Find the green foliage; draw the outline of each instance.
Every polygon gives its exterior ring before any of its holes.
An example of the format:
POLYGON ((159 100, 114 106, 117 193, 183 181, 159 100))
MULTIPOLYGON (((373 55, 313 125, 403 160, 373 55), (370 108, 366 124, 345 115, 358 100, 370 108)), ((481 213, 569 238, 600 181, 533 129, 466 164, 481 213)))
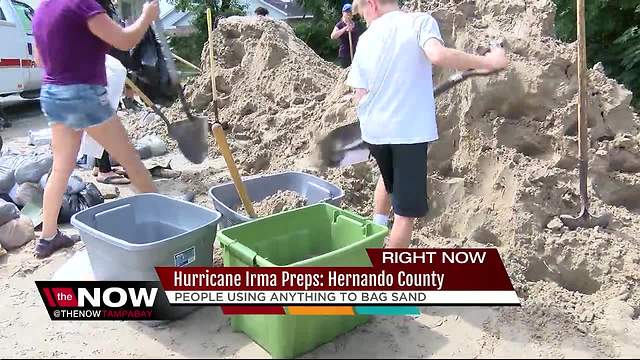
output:
POLYGON ((313 15, 312 19, 294 25, 294 31, 297 37, 301 39, 319 55, 324 59, 328 61, 333 61, 337 58, 338 42, 331 39, 330 35, 336 23, 342 14, 340 12, 342 4, 342 0, 296 0, 304 9, 313 15))
MULTIPOLYGON (((587 52, 590 65, 600 62, 604 64, 608 76, 613 76, 634 92, 634 105, 640 108, 640 0, 585 0, 586 12, 585 16, 586 28, 587 52)), ((575 41, 577 37, 576 32, 576 0, 554 0, 557 6, 556 23, 556 34, 562 41, 575 41)))
POLYGON ((324 59, 328 61, 333 61, 337 58, 338 42, 331 39, 330 35, 335 25, 335 22, 323 21, 317 21, 307 21, 298 23, 294 27, 294 31, 297 37, 301 39, 319 55, 324 59))

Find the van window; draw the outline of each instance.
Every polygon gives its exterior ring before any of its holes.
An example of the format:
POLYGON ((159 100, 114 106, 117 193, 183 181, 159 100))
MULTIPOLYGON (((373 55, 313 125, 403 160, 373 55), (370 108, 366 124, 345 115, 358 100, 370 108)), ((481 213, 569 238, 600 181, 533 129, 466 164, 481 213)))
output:
POLYGON ((19 19, 22 24, 24 30, 28 35, 32 35, 32 22, 34 11, 30 6, 24 3, 16 1, 12 1, 19 19))
POLYGON ((4 13, 0 7, 0 21, 6 21, 6 17, 5 17, 4 13))

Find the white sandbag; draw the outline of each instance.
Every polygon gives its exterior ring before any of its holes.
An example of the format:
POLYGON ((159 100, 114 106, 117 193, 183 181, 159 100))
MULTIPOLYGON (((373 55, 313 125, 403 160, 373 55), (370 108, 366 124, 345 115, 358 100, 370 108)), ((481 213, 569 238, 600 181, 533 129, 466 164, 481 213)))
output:
MULTIPOLYGON (((106 55, 107 93, 111 106, 116 112, 118 107, 119 101, 123 93, 127 72, 126 68, 116 59, 110 55, 106 55)), ((101 158, 103 153, 104 149, 100 144, 93 139, 85 132, 83 135, 81 146, 79 154, 85 154, 94 158, 101 158)), ((89 164, 91 168, 93 164, 89 164)))
POLYGON ((10 202, 0 199, 0 226, 20 217, 20 213, 16 205, 10 202))
POLYGON ((39 186, 39 184, 29 183, 25 183, 16 187, 15 195, 9 194, 15 203, 20 206, 24 206, 30 203, 37 204, 41 204, 43 197, 44 189, 39 186))
POLYGON ((53 155, 46 153, 44 154, 39 154, 35 156, 25 156, 23 161, 16 166, 14 174, 16 183, 20 185, 24 183, 37 183, 43 174, 47 173, 52 169, 53 161, 53 155))
POLYGON ((8 194, 11 199, 15 202, 17 203, 16 200, 18 197, 17 195, 19 186, 21 186, 16 183, 15 183, 11 190, 10 190, 8 194))
POLYGON ((7 250, 12 250, 17 248, 34 239, 35 239, 35 235, 33 223, 28 217, 22 215, 18 218, 10 221, 0 227, 0 245, 7 250))

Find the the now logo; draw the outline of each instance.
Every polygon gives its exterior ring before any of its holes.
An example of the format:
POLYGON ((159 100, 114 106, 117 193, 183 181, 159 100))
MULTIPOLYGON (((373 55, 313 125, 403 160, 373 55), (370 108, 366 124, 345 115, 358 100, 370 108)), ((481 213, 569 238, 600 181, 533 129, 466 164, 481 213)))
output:
POLYGON ((135 308, 146 307, 153 307, 157 293, 158 288, 127 288, 126 290, 123 288, 111 287, 105 289, 97 288, 93 288, 91 293, 88 288, 78 288, 78 307, 84 307, 87 302, 93 307, 102 307, 119 308, 129 303, 135 308), (144 306, 141 305, 144 301, 144 306))
POLYGON ((51 319, 58 320, 162 320, 170 318, 171 310, 165 294, 159 281, 35 281, 51 319))
POLYGON ((81 308, 88 307, 101 308, 105 307, 112 308, 153 308, 158 292, 158 288, 152 287, 111 287, 79 287, 75 288, 63 287, 42 288, 46 302, 50 307, 73 308, 81 308))

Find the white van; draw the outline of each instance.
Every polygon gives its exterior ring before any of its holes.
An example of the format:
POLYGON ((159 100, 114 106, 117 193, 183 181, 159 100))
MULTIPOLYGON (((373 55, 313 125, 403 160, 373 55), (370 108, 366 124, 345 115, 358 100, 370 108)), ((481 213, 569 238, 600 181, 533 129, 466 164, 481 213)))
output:
POLYGON ((23 0, 0 0, 0 97, 12 95, 19 95, 24 98, 32 99, 39 97, 39 90, 41 86, 42 70, 36 66, 34 59, 34 40, 32 30, 33 8, 29 3, 33 4, 33 1, 23 0))

